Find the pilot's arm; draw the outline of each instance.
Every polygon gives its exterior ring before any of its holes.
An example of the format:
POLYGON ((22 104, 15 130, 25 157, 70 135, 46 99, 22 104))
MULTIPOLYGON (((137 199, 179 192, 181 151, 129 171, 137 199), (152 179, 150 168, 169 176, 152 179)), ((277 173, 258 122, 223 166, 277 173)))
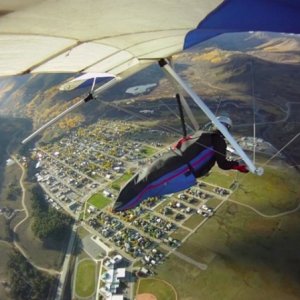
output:
POLYGON ((233 161, 227 160, 226 155, 226 143, 222 135, 217 133, 218 134, 213 134, 212 139, 212 141, 213 147, 215 151, 215 155, 216 161, 219 167, 224 170, 234 169, 235 167, 239 166, 239 163, 237 161, 233 161))

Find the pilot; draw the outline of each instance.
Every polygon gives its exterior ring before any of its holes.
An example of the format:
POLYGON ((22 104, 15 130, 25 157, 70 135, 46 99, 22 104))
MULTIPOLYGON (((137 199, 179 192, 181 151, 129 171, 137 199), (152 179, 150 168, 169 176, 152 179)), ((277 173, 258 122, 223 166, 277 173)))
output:
MULTIPOLYGON (((228 170, 232 169, 240 172, 247 173, 248 171, 247 167, 237 161, 228 160, 226 157, 226 144, 225 139, 221 132, 212 125, 211 131, 198 131, 193 135, 185 137, 179 140, 169 151, 153 162, 147 167, 137 172, 121 190, 112 210, 116 212, 134 208, 141 202, 147 198, 160 196, 181 191, 190 187, 196 184, 196 178, 207 175, 216 162, 222 170, 228 170)), ((232 126, 232 122, 230 118, 226 116, 219 116, 218 119, 229 131, 232 126)))
MULTIPOLYGON (((210 122, 207 127, 208 127, 209 131, 197 131, 194 135, 183 138, 178 141, 173 148, 173 151, 178 151, 186 161, 190 160, 194 153, 200 154, 203 152, 208 152, 209 159, 204 160, 201 165, 200 165, 193 169, 197 178, 206 175, 216 163, 221 169, 226 170, 234 169, 244 173, 248 172, 247 166, 236 161, 228 160, 226 157, 226 148, 227 146, 223 134, 210 122)), ((232 128, 232 121, 229 117, 225 116, 220 116, 216 118, 229 130, 232 128)))

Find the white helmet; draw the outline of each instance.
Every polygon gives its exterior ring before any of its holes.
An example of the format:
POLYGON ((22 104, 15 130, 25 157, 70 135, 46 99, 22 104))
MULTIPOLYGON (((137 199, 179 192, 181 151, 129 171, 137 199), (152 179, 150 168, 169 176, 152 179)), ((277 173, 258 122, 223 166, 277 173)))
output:
POLYGON ((233 125, 232 121, 229 117, 225 116, 218 116, 217 118, 219 122, 220 122, 228 129, 230 129, 232 126, 233 125))

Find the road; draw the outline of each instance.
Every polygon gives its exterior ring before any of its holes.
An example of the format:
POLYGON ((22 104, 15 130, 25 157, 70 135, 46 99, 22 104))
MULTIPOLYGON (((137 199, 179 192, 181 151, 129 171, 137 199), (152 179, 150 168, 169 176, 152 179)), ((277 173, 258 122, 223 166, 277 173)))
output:
POLYGON ((298 206, 291 210, 290 210, 280 213, 272 215, 268 215, 261 212, 255 208, 247 204, 241 203, 241 202, 229 199, 228 201, 245 207, 250 209, 259 215, 266 218, 275 218, 284 216, 297 212, 299 209, 300 211, 300 201, 298 205, 298 206))
POLYGON ((57 288, 57 290, 55 300, 58 300, 63 299, 63 294, 65 286, 67 274, 68 275, 70 260, 71 259, 75 241, 77 229, 76 221, 72 227, 71 235, 70 236, 69 241, 65 255, 64 262, 60 273, 59 282, 57 288))

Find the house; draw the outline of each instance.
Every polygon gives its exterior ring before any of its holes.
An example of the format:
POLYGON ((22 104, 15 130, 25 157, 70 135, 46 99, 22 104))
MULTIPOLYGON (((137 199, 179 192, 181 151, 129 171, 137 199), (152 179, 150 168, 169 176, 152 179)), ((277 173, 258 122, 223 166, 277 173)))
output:
POLYGON ((91 205, 90 205, 88 209, 87 210, 88 213, 91 214, 89 213, 94 213, 96 211, 96 207, 91 205))
POLYGON ((111 197, 112 194, 110 194, 112 193, 106 190, 104 190, 103 193, 104 196, 107 197, 111 197))

